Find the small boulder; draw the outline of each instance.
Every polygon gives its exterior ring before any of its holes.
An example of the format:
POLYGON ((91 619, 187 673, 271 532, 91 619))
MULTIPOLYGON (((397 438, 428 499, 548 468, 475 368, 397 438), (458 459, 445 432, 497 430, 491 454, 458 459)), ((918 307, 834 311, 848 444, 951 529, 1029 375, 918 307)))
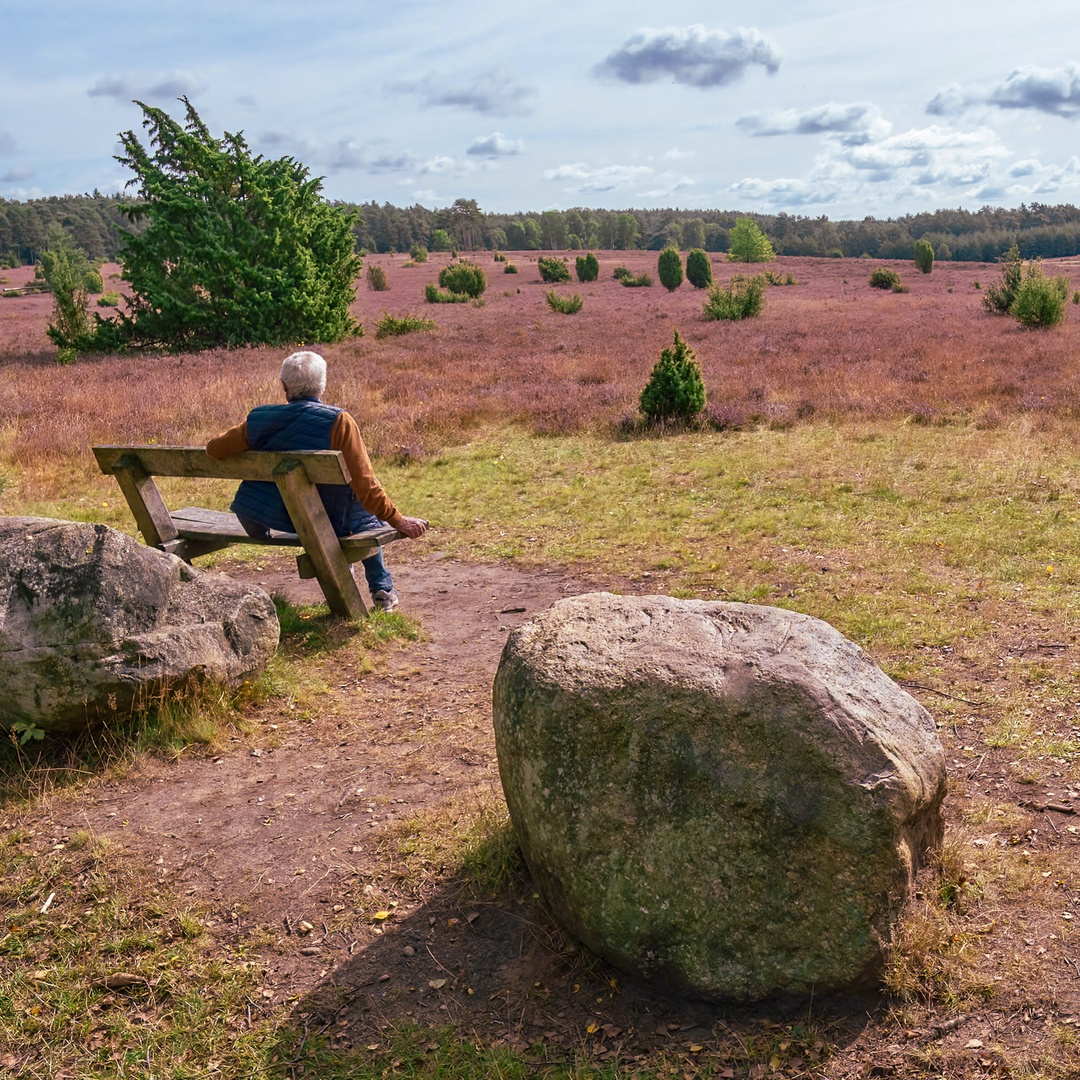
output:
POLYGON ((719 1002, 867 988, 879 983, 884 953, 922 857, 942 837, 946 763, 932 717, 854 645, 826 623, 803 614, 762 606, 597 593, 563 599, 513 632, 506 643, 494 682, 494 724, 502 784, 527 865, 559 924, 608 961, 628 972, 719 1002))
POLYGON ((263 590, 219 575, 198 571, 172 555, 142 545, 125 534, 102 525, 38 518, 0 518, 0 685, 5 690, 0 705, 0 729, 21 721, 48 731, 73 730, 129 713, 158 694, 204 679, 234 687, 263 668, 278 644, 279 628, 273 601, 263 590))

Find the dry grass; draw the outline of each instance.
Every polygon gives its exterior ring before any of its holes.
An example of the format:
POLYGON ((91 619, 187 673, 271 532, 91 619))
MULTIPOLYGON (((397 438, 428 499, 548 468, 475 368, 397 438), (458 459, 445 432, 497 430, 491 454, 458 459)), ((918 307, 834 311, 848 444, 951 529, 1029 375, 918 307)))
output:
MULTIPOLYGON (((776 268, 799 279, 797 287, 768 289, 763 315, 740 323, 708 323, 701 318, 702 294, 685 285, 674 293, 625 289, 609 275, 615 260, 639 271, 652 263, 653 252, 602 256, 600 281, 583 286, 586 310, 572 321, 550 312, 534 259, 520 253, 516 290, 490 290, 483 307, 446 305, 433 335, 378 340, 372 335, 383 305, 379 295, 360 288, 353 312, 368 328, 368 337, 323 348, 332 366, 328 398, 356 414, 374 455, 420 456, 512 422, 544 435, 609 429, 635 414, 640 390, 675 324, 699 356, 709 397, 708 416, 716 426, 789 425, 810 418, 907 418, 923 424, 966 418, 992 428, 1008 415, 1076 414, 1080 398, 1072 376, 1080 326, 1074 318, 1050 333, 1025 331, 1015 321, 986 315, 973 280, 992 281, 997 268, 983 264, 942 264, 931 276, 913 275, 911 293, 901 297, 870 288, 864 260, 779 259, 776 268)), ((17 466, 47 482, 51 463, 87 461, 87 447, 101 441, 198 443, 241 419, 254 404, 277 400, 276 369, 282 350, 267 348, 164 357, 86 358, 69 368, 57 368, 45 332, 52 300, 36 296, 0 301, 0 467, 17 466)), ((389 255, 367 260, 384 268, 400 302, 418 305, 447 256, 405 273, 389 255)), ((1080 259, 1053 260, 1047 271, 1080 277, 1080 259)), ((734 271, 719 260, 714 271, 722 284, 734 271)), ((499 265, 480 256, 489 274, 499 265)))

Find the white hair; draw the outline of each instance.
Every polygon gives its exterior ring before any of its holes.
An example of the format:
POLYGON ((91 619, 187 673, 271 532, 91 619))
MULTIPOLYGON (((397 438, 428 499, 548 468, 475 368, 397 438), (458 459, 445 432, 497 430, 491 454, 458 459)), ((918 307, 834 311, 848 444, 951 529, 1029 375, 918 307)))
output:
POLYGON ((285 387, 287 398, 314 397, 321 398, 325 390, 327 374, 327 365, 323 357, 313 351, 298 351, 286 357, 282 363, 280 371, 280 378, 285 387))

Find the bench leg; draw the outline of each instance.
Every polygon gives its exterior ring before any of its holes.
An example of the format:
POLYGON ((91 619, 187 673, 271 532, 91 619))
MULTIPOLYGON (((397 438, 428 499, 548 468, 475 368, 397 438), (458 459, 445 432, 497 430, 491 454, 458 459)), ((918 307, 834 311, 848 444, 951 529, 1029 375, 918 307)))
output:
POLYGON ((299 461, 287 461, 275 469, 275 480, 285 505, 331 610, 334 614, 351 619, 365 617, 368 612, 336 535, 333 530, 315 486, 310 482, 299 461))

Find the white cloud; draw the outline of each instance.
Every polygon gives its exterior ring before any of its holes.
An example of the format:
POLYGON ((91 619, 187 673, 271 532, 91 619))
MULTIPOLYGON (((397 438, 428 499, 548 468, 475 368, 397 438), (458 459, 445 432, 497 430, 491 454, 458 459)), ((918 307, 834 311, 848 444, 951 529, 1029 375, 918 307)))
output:
POLYGON ((685 151, 677 148, 673 148, 662 154, 663 160, 678 161, 696 157, 697 153, 694 151, 685 151))
POLYGON ((770 73, 776 73, 782 57, 779 48, 756 28, 739 28, 732 32, 708 29, 699 23, 682 28, 644 29, 634 34, 619 48, 594 67, 594 75, 633 84, 648 83, 665 79, 700 88, 711 88, 726 85, 739 79, 752 64, 763 67, 770 73))
POLYGON ((470 155, 492 158, 514 156, 523 152, 524 144, 522 140, 509 139, 500 132, 494 132, 490 135, 477 137, 467 148, 466 153, 470 155))
POLYGON ((652 175, 654 171, 650 166, 624 165, 613 165, 593 168, 581 162, 546 170, 543 175, 545 179, 569 184, 565 190, 581 192, 602 192, 626 189, 652 175))
POLYGON ((34 169, 27 167, 15 167, 0 176, 0 182, 5 183, 21 183, 34 177, 34 169))
POLYGON ((435 155, 419 166, 418 172, 423 175, 432 175, 445 174, 466 171, 471 168, 471 164, 466 162, 459 162, 449 156, 441 155, 435 155))
POLYGON ((520 115, 532 112, 536 90, 519 82, 505 68, 491 68, 469 79, 443 77, 430 75, 420 80, 402 81, 390 85, 390 92, 402 92, 418 95, 423 105, 457 107, 487 115, 520 115))
POLYGON ((8 133, 0 131, 0 155, 9 155, 14 153, 16 148, 15 139, 8 133))
POLYGON ((729 191, 760 205, 774 205, 792 207, 832 203, 841 198, 843 191, 841 185, 834 183, 793 178, 780 178, 769 180, 746 178, 731 185, 729 191))
POLYGON ((792 109, 760 111, 739 117, 735 125, 750 135, 760 137, 787 135, 838 135, 846 144, 857 145, 888 136, 892 126, 881 117, 877 107, 865 102, 847 103, 830 102, 823 105, 803 110, 792 109))
POLYGON ((984 190, 991 181, 994 167, 1010 154, 988 127, 964 132, 946 125, 934 125, 851 144, 831 132, 822 137, 822 150, 806 177, 774 179, 748 177, 730 186, 729 191, 764 205, 792 207, 841 202, 870 204, 880 197, 878 191, 887 190, 892 198, 901 192, 926 200, 956 197, 956 193, 974 195, 973 188, 984 190))
POLYGON ((1037 159, 1027 159, 1015 163, 1008 171, 1008 175, 1012 177, 1021 177, 1033 175, 1042 171, 1042 165, 1037 159))
POLYGON ((955 82, 940 90, 926 106, 926 112, 935 115, 959 114, 977 106, 989 105, 1004 109, 1019 109, 1039 111, 1067 118, 1080 117, 1080 64, 1072 60, 1059 68, 1045 68, 1034 65, 1027 65, 1013 69, 1000 84, 990 87, 963 87, 955 82))
POLYGON ((119 101, 174 99, 183 96, 190 97, 205 90, 207 85, 194 73, 183 70, 173 70, 163 74, 131 73, 119 75, 113 74, 99 77, 95 83, 86 93, 91 97, 111 97, 119 101))

